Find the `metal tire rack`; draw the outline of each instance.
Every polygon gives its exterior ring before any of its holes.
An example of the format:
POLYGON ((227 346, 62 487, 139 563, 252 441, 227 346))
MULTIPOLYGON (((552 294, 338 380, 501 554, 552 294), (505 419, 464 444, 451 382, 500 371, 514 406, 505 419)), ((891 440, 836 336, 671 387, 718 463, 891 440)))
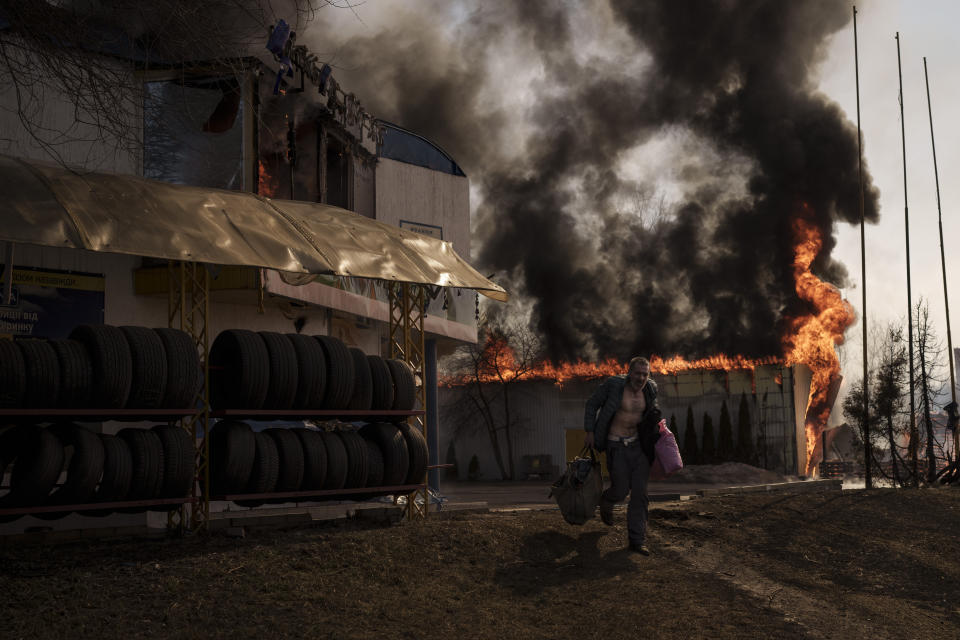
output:
MULTIPOLYGON (((191 336, 204 363, 208 352, 209 276, 206 264, 169 261, 168 272, 171 284, 168 301, 168 327, 181 329, 191 336)), ((0 509, 0 515, 28 515, 41 513, 78 512, 129 507, 143 507, 169 505, 167 528, 183 533, 188 527, 195 529, 206 527, 210 503, 197 494, 200 487, 206 488, 208 482, 207 455, 207 441, 205 437, 195 454, 197 480, 189 497, 78 504, 54 505, 31 507, 0 509), (190 519, 187 519, 187 505, 190 505, 190 519)), ((197 435, 209 417, 208 370, 204 364, 204 382, 190 410, 178 409, 0 409, 0 418, 21 419, 36 423, 55 422, 66 419, 88 417, 95 421, 109 420, 138 421, 164 419, 183 427, 197 443, 197 435)))
MULTIPOLYGON (((166 499, 2 509, 0 515, 25 515, 69 510, 78 511, 140 506, 171 505, 167 522, 168 529, 182 533, 188 530, 203 532, 208 530, 210 507, 207 426, 211 418, 227 417, 288 418, 366 418, 406 416, 410 426, 419 429, 426 440, 426 405, 424 381, 425 344, 424 322, 427 300, 425 287, 409 283, 393 284, 389 287, 390 322, 389 327, 390 357, 401 359, 411 366, 416 384, 416 400, 423 409, 404 411, 377 411, 315 410, 311 411, 243 410, 211 411, 209 399, 209 309, 210 283, 209 266, 203 263, 169 261, 168 327, 184 330, 193 339, 204 370, 203 385, 194 399, 193 410, 22 409, 0 410, 0 417, 19 418, 40 422, 82 417, 135 421, 164 418, 184 429, 195 444, 195 481, 189 497, 166 499)), ((407 495, 406 514, 409 519, 424 519, 430 510, 426 474, 422 482, 408 485, 355 489, 287 492, 283 493, 218 496, 213 498, 232 500, 237 499, 314 497, 383 492, 394 492, 407 495)))
MULTIPOLYGON (((169 513, 168 528, 180 530, 207 531, 209 522, 209 441, 206 427, 211 417, 245 416, 270 417, 346 417, 407 415, 411 426, 418 428, 426 440, 426 410, 403 411, 239 411, 211 411, 209 397, 209 313, 210 279, 208 265, 202 263, 169 261, 168 327, 181 329, 192 337, 199 353, 204 370, 203 385, 195 400, 196 412, 177 421, 198 444, 196 455, 196 481, 190 498, 191 512, 187 523, 185 506, 169 513)), ((426 288, 420 285, 401 283, 389 286, 389 328, 390 356, 407 362, 413 370, 416 383, 416 399, 420 407, 426 407, 424 380, 425 335, 423 326, 426 313, 426 288)), ((429 509, 426 474, 419 484, 349 490, 276 493, 269 497, 295 497, 345 495, 382 490, 402 491, 407 493, 407 516, 411 519, 425 519, 429 509)), ((226 499, 252 499, 264 496, 252 495, 215 496, 226 499)))
MULTIPOLYGON (((86 417, 93 421, 118 420, 131 422, 164 419, 172 421, 184 422, 196 419, 189 410, 163 409, 152 410, 140 409, 85 409, 0 409, 0 418, 35 423, 55 422, 86 417)), ((0 508, 0 517, 11 515, 30 515, 43 513, 78 512, 81 516, 84 511, 170 505, 172 511, 168 512, 168 525, 182 530, 183 520, 175 520, 177 514, 183 512, 188 504, 196 508, 198 499, 194 494, 188 497, 172 498, 162 498, 74 504, 48 505, 30 507, 0 508)))

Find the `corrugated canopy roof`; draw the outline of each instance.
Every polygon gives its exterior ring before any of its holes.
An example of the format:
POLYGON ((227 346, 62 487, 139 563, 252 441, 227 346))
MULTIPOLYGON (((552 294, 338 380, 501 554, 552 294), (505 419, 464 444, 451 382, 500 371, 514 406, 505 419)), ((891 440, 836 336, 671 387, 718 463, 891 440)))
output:
POLYGON ((98 173, 83 173, 0 155, 0 239, 14 242, 216 264, 261 266, 293 274, 327 274, 473 289, 502 302, 510 297, 503 288, 482 276, 453 250, 451 243, 391 226, 346 210, 324 204, 270 199, 249 193, 170 184, 133 176, 98 173))

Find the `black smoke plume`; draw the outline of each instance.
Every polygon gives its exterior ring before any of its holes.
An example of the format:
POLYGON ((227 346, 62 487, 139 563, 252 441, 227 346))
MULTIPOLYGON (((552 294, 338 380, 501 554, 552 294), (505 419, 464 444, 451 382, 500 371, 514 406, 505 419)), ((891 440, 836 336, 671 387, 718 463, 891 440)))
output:
MULTIPOLYGON (((775 0, 614 0, 585 3, 486 2, 473 4, 473 13, 453 30, 436 27, 442 4, 422 3, 424 14, 399 13, 390 30, 344 41, 336 54, 346 69, 337 74, 363 97, 370 111, 434 139, 458 160, 481 191, 474 261, 531 308, 531 325, 542 334, 554 359, 626 358, 634 354, 704 356, 722 352, 753 356, 780 355, 784 321, 809 310, 794 291, 792 222, 806 204, 825 241, 813 272, 838 286, 845 285, 846 269, 832 258, 834 224, 860 222, 856 128, 835 103, 816 91, 813 76, 830 37, 851 22, 851 6, 838 0, 783 2, 775 0), (683 192, 658 208, 653 180, 628 178, 618 168, 626 155, 667 131, 683 142, 676 169, 683 192), (491 60, 507 55, 539 71, 535 82, 512 83, 491 60), (514 118, 524 119, 522 152, 510 143, 514 118), (506 106, 512 91, 531 96, 523 113, 506 106)), ((868 221, 878 220, 878 192, 865 173, 865 214, 868 221)))

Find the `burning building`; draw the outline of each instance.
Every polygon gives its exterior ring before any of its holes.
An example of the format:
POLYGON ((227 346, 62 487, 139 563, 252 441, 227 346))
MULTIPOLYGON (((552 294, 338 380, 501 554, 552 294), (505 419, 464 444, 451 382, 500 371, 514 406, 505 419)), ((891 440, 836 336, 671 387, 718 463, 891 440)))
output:
MULTIPOLYGON (((703 449, 705 415, 712 419, 714 443, 718 438, 722 408, 725 403, 733 425, 733 448, 751 450, 750 463, 788 475, 809 475, 817 465, 808 456, 820 456, 819 449, 808 451, 808 425, 816 424, 818 434, 827 424, 818 422, 809 409, 814 372, 804 364, 763 363, 728 360, 725 364, 716 359, 711 364, 670 368, 667 361, 653 359, 653 376, 659 388, 659 403, 665 419, 675 425, 679 444, 687 443, 688 414, 692 416, 698 451, 703 449), (740 419, 749 421, 749 443, 740 442, 737 424, 740 419)), ((571 368, 564 372, 548 368, 510 383, 508 403, 511 423, 509 447, 505 441, 506 431, 500 432, 499 447, 513 457, 516 478, 531 472, 531 465, 546 465, 545 474, 555 476, 564 461, 573 457, 582 448, 585 401, 603 379, 596 376, 623 372, 626 367, 608 362, 601 366, 583 365, 579 372, 571 368)), ((461 408, 470 404, 468 386, 452 383, 443 388, 441 451, 451 452, 460 477, 466 479, 472 456, 476 456, 479 478, 500 479, 501 475, 486 429, 461 408)), ((503 416, 506 409, 502 385, 491 379, 484 384, 494 415, 503 416)), ((833 406, 840 383, 837 377, 823 400, 833 406)))
MULTIPOLYGON (((818 70, 832 38, 850 25, 850 5, 834 0, 812 3, 720 3, 612 0, 598 7, 566 3, 479 2, 455 31, 414 11, 397 12, 382 31, 341 43, 343 55, 381 73, 358 79, 377 112, 389 118, 421 117, 419 131, 443 141, 470 172, 477 168, 476 260, 526 304, 518 315, 542 340, 552 362, 624 360, 635 354, 678 354, 691 361, 726 352, 765 362, 755 373, 772 362, 783 364, 786 390, 809 375, 810 395, 790 401, 803 436, 797 447, 795 471, 809 476, 820 456, 817 437, 828 419, 840 369, 835 349, 856 317, 837 289, 848 284, 847 269, 832 256, 837 225, 879 220, 879 193, 865 164, 861 175, 857 129, 840 107, 818 88, 818 70), (440 53, 445 65, 427 68, 418 62, 427 54, 440 53), (656 201, 663 184, 670 189, 664 207, 644 207, 641 202, 656 201), (498 103, 490 95, 525 96, 525 101, 498 103), (513 67, 503 63, 505 52, 514 51, 513 67), (437 110, 458 114, 456 118, 436 118, 437 110), (614 44, 605 48, 593 33, 614 44), (520 71, 536 69, 529 79, 520 71)), ((763 393, 759 390, 751 419, 760 420, 763 393)), ((461 470, 473 454, 455 446, 461 470)), ((445 438, 457 426, 444 420, 445 438)))
MULTIPOLYGON (((267 198, 332 205, 405 231, 411 231, 447 242, 460 254, 471 255, 469 181, 457 162, 434 142, 403 127, 375 118, 356 94, 290 34, 279 58, 262 45, 276 33, 272 29, 255 50, 256 55, 234 60, 234 65, 185 75, 177 71, 153 73, 144 85, 143 176, 177 184, 252 192, 267 198), (281 56, 288 55, 295 73, 285 74, 281 56)), ((228 269, 214 282, 215 297, 257 304, 259 315, 276 315, 278 324, 307 332, 322 330, 371 353, 389 349, 387 333, 389 311, 387 285, 391 261, 383 258, 382 238, 364 237, 365 257, 351 256, 340 264, 349 272, 361 260, 379 261, 387 278, 380 280, 347 276, 293 276, 270 269, 228 269)), ((475 298, 452 287, 430 289, 425 321, 428 339, 437 339, 441 351, 476 340, 475 298)), ((155 295, 164 285, 149 260, 136 272, 136 294, 155 295)), ((356 228, 344 234, 356 236, 356 228)))
MULTIPOLYGON (((393 354, 391 286, 398 281, 424 294, 414 322, 424 353, 421 365, 432 366, 436 351, 476 341, 475 297, 459 273, 473 273, 459 253, 470 255, 470 186, 464 171, 437 144, 402 127, 372 118, 354 93, 345 91, 330 72, 314 74, 317 58, 303 48, 267 49, 280 27, 256 32, 243 48, 225 49, 209 59, 137 55, 141 44, 120 14, 116 23, 76 10, 93 25, 76 40, 55 35, 90 25, 72 14, 74 7, 40 4, 59 21, 35 40, 37 15, 3 10, 0 41, 17 52, 36 44, 39 58, 83 64, 102 81, 72 95, 73 82, 28 82, 30 110, 18 112, 19 90, 0 95, 0 174, 8 187, 0 225, 3 320, 0 337, 65 339, 77 324, 166 326, 177 321, 194 331, 204 357, 215 336, 227 329, 333 337, 367 355, 393 354), (52 194, 60 177, 79 180, 72 200, 52 194), (105 99, 100 91, 113 88, 125 101, 105 99), (101 25, 118 40, 98 38, 101 25), (86 207, 82 224, 71 207, 86 207), (38 127, 56 142, 36 136, 38 127), (417 277, 431 269, 436 277, 417 277)), ((24 76, 12 57, 0 69, 0 81, 23 88, 24 76)), ((112 435, 125 423, 97 420, 89 429, 112 435)), ((128 521, 166 520, 166 516, 130 515, 128 521)), ((33 525, 19 521, 0 533, 33 525)), ((55 525, 69 528, 81 514, 55 525)))
MULTIPOLYGON (((851 306, 834 286, 813 275, 810 267, 820 254, 824 243, 818 230, 810 221, 810 208, 804 205, 793 220, 793 276, 797 298, 806 303, 808 311, 785 318, 780 339, 784 355, 752 359, 739 355, 732 357, 722 354, 691 361, 680 357, 651 358, 652 371, 659 384, 661 408, 665 417, 674 416, 680 442, 685 436, 685 418, 689 409, 700 428, 697 445, 702 447, 702 421, 708 416, 717 421, 725 401, 729 412, 736 406, 749 414, 750 432, 757 435, 750 447, 759 453, 750 461, 789 474, 812 476, 822 457, 820 436, 827 425, 842 381, 836 346, 843 344, 845 331, 856 319, 851 306)), ((544 364, 520 367, 511 348, 491 338, 483 348, 482 366, 473 377, 483 385, 510 383, 518 387, 513 405, 516 424, 505 430, 507 456, 548 455, 556 462, 573 456, 582 439, 583 407, 596 382, 584 382, 623 372, 626 367, 612 359, 600 364, 544 364), (531 442, 511 442, 532 425, 530 432, 539 434, 531 442), (540 447, 543 451, 527 451, 528 446, 540 447), (578 432, 570 437, 562 434, 570 431, 578 432)), ((456 397, 465 379, 450 379, 452 398, 448 405, 459 405, 456 397)), ((499 413, 509 416, 509 399, 499 413)))

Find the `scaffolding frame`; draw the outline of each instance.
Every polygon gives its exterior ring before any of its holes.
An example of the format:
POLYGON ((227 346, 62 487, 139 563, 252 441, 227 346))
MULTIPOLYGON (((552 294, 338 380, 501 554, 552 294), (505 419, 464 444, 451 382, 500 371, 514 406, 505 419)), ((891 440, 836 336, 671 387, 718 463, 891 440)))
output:
POLYGON ((191 490, 190 515, 187 521, 186 503, 179 509, 168 513, 168 528, 182 532, 186 529, 194 531, 207 531, 209 519, 209 466, 209 444, 207 436, 210 409, 209 394, 209 317, 210 277, 207 265, 195 262, 168 261, 168 326, 182 330, 192 338, 203 367, 203 385, 194 398, 193 405, 198 411, 175 422, 191 436, 195 449, 195 481, 191 490))
MULTIPOLYGON (((402 360, 409 364, 413 371, 416 388, 415 396, 420 408, 426 410, 425 370, 425 340, 424 321, 426 314, 427 298, 425 286, 409 283, 396 283, 389 286, 389 335, 390 357, 402 360)), ((426 471, 420 483, 422 486, 407 496, 406 512, 408 519, 425 519, 429 511, 429 497, 427 475, 426 471)), ((408 424, 420 430, 426 442, 427 414, 408 417, 408 424)))

